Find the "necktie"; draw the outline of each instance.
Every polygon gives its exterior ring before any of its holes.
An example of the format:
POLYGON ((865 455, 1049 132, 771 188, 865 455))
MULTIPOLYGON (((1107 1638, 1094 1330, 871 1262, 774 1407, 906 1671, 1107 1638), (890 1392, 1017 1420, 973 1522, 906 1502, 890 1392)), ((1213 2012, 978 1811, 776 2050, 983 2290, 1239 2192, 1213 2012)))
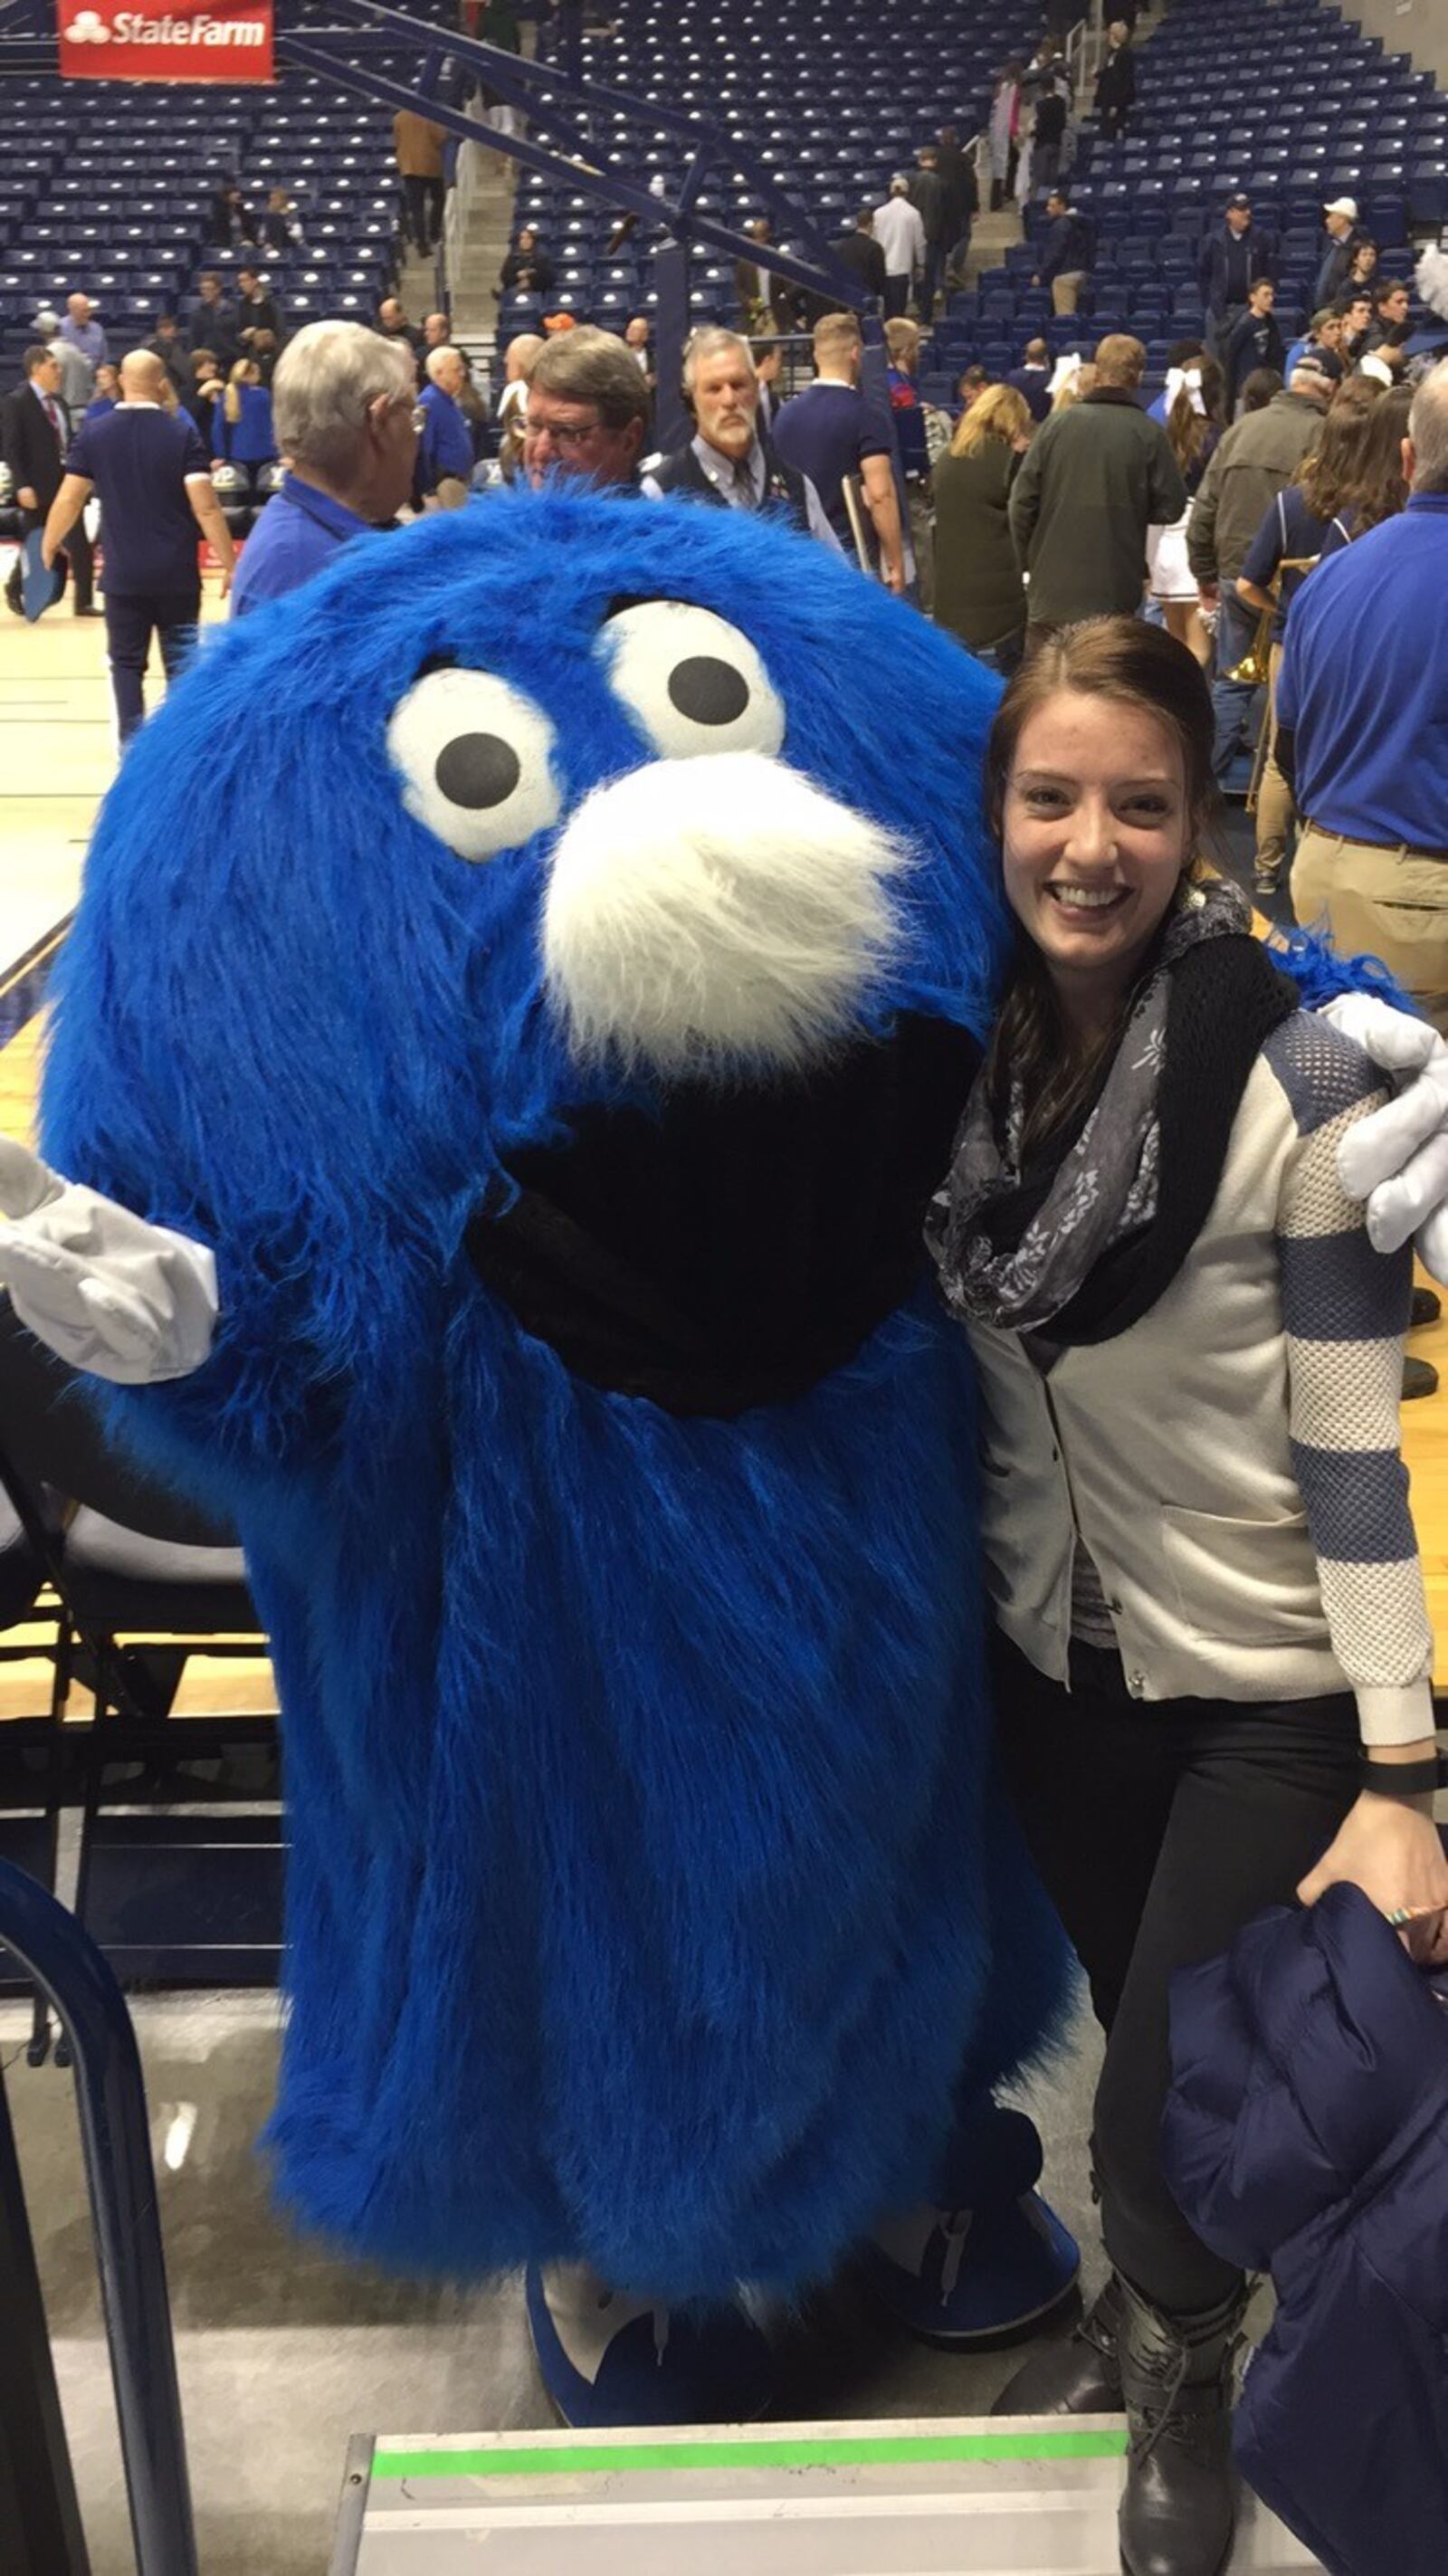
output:
POLYGON ((47 396, 44 399, 44 407, 59 446, 64 444, 64 436, 60 413, 54 398, 47 396))

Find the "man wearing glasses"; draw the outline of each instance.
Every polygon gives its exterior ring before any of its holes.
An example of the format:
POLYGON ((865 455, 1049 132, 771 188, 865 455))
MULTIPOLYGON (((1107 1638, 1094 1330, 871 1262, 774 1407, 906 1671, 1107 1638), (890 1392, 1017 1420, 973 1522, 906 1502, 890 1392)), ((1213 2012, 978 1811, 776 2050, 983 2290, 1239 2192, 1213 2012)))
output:
POLYGON ((639 488, 639 463, 652 415, 648 387, 633 352, 617 336, 587 325, 545 343, 535 361, 529 382, 523 433, 523 460, 528 480, 535 488, 555 473, 576 474, 599 486, 639 488))
POLYGON ((231 615, 238 618, 305 583, 357 534, 390 524, 411 495, 419 432, 414 364, 409 344, 348 321, 328 320, 305 326, 293 336, 279 360, 272 386, 273 421, 287 476, 246 542, 232 593, 231 615))

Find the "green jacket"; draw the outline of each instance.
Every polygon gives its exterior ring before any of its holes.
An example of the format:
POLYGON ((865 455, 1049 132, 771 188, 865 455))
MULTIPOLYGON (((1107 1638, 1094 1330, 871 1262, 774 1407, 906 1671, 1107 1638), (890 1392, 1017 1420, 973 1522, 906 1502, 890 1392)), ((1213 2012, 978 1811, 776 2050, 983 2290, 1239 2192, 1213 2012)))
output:
POLYGON ((1009 442, 988 436, 967 456, 946 455, 933 467, 932 490, 935 509, 933 617, 971 647, 987 647, 1019 633, 1027 622, 1025 593, 1009 525, 1008 508, 1013 473, 1018 460, 1009 442))
POLYGON ((1108 613, 1135 614, 1141 604, 1146 578, 1146 531, 1151 525, 1176 523, 1186 509, 1188 493, 1165 433, 1125 390, 1101 388, 1070 408, 1051 415, 1039 430, 1017 476, 1010 500, 1010 526, 1018 558, 1029 575, 1029 622, 1057 626, 1108 613))
POLYGON ((1187 539, 1190 570, 1200 583, 1234 583, 1255 537, 1278 492, 1292 481, 1305 456, 1321 442, 1325 415, 1311 400, 1285 391, 1275 395, 1262 410, 1243 416, 1224 433, 1210 462, 1195 501, 1187 539))

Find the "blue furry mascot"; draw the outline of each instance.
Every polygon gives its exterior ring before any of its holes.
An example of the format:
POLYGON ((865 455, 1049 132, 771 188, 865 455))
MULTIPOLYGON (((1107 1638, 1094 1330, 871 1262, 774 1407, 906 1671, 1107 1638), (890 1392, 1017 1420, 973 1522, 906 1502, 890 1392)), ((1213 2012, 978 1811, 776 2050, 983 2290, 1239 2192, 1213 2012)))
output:
POLYGON ((135 1452, 238 1524, 280 1677, 291 1822, 288 2018, 273 2142, 283 2196, 308 2224, 392 2267, 483 2275, 522 2265, 549 2385, 574 2420, 748 2412, 760 2400, 740 2286, 793 2294, 873 2233, 877 2281, 913 2321, 965 2333, 1048 2308, 1071 2283, 1075 2247, 1037 2199, 1035 2138, 987 2089, 1036 2050, 1059 2012, 1067 1963, 991 1771, 969 1350, 922 1277, 921 1223, 987 1030, 1006 926, 980 813, 981 754, 998 687, 957 646, 817 546, 734 514, 554 492, 471 509, 353 549, 309 589, 213 642, 130 749, 104 811, 61 975, 44 1102, 45 1149, 74 1181, 214 1252, 220 1318, 188 1374, 105 1397, 135 1452), (597 2350, 581 2359, 544 2277, 586 2282, 597 2350), (657 2372, 663 2309, 681 2310, 670 2393, 657 2372), (976 2288, 960 2299, 969 2209, 976 2288))
MULTIPOLYGON (((981 750, 998 689, 961 650, 822 549, 737 515, 552 494, 472 510, 357 549, 294 599, 216 640, 129 751, 104 811, 64 960, 44 1098, 44 1149, 67 1173, 215 1250, 221 1323, 206 1363, 175 1383, 108 1397, 129 1444, 237 1522, 280 1677, 291 1822, 289 2017, 273 2140, 283 2194, 306 2221, 384 2264, 457 2273, 583 2261, 617 2289, 677 2304, 817 2281, 884 2215, 931 2196, 965 2103, 1036 2048, 1062 2000, 1064 1948, 993 1785, 984 1694, 970 1357, 922 1278, 921 1221, 986 1031, 1005 926, 978 809, 981 750)), ((1045 2248, 1035 2304, 1069 2283, 1068 2239, 1045 2248)))

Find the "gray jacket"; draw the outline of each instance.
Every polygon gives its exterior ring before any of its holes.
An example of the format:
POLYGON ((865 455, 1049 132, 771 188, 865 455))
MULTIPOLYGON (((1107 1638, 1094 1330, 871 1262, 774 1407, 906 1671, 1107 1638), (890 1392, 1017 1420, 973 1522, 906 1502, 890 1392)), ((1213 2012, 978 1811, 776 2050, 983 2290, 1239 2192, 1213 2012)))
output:
POLYGON ((1309 399, 1283 391, 1260 411, 1247 415, 1227 429, 1210 462, 1195 501, 1188 529, 1188 561, 1198 583, 1234 583, 1265 515, 1279 491, 1291 482, 1304 457, 1321 442, 1324 413, 1309 399))
POLYGON ((1187 506, 1187 490, 1165 433, 1125 391, 1100 389, 1078 404, 1046 419, 1024 459, 1010 495, 1010 529, 1020 563, 1030 578, 1028 613, 1031 624, 1061 625, 1112 612, 1132 614, 1140 608, 1146 575, 1146 531, 1152 524, 1175 524, 1187 506))

